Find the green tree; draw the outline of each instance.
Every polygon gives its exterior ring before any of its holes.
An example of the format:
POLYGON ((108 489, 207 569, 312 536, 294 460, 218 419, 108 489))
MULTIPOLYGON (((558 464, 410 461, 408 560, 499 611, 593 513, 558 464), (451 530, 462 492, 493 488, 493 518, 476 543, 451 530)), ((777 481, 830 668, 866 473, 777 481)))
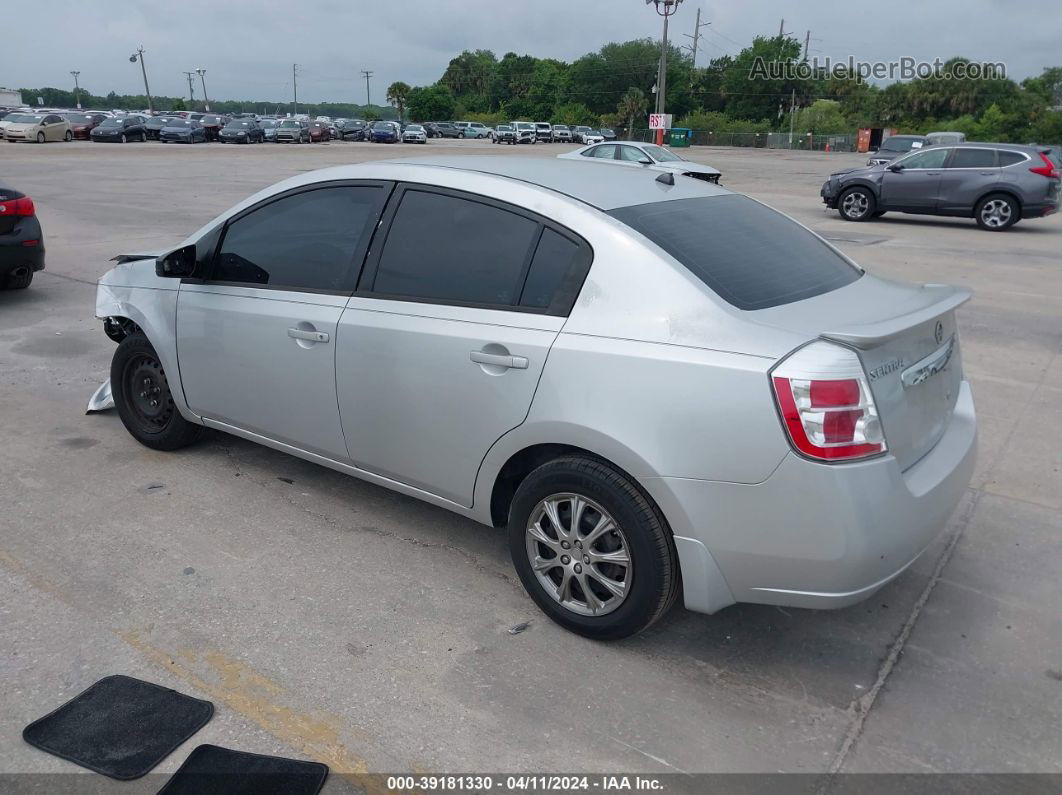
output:
POLYGON ((171 104, 171 110, 176 111, 183 111, 187 110, 187 108, 183 98, 175 98, 171 104))
POLYGON ((398 81, 391 84, 387 90, 386 100, 396 107, 398 111, 399 122, 404 119, 404 111, 412 88, 405 82, 398 81))
POLYGON ((490 109, 489 94, 497 66, 497 59, 492 51, 479 49, 475 51, 466 50, 451 60, 439 83, 450 89, 454 98, 462 103, 469 111, 486 111, 490 109))
POLYGON ((580 103, 567 103, 557 107, 554 112, 553 117, 556 123, 572 126, 581 125, 589 125, 595 123, 595 115, 591 109, 580 103))
POLYGON ((854 132, 850 124, 841 111, 840 101, 821 99, 815 101, 809 106, 800 110, 795 121, 796 128, 802 135, 809 132, 818 135, 840 134, 854 132))
POLYGON ((615 114, 626 123, 628 139, 633 129, 635 118, 640 118, 645 115, 648 107, 648 100, 644 92, 639 87, 630 87, 619 101, 615 114))
POLYGON ((757 37, 751 46, 742 50, 729 65, 721 81, 721 89, 727 97, 726 112, 733 117, 745 119, 778 119, 789 110, 794 90, 799 105, 809 104, 810 98, 820 91, 815 79, 799 79, 786 74, 786 70, 792 70, 799 61, 802 50, 801 45, 793 39, 775 36, 771 38, 757 37))
POLYGON ((441 121, 453 118, 456 104, 454 96, 450 88, 441 83, 430 86, 413 88, 409 93, 407 103, 413 121, 441 121))

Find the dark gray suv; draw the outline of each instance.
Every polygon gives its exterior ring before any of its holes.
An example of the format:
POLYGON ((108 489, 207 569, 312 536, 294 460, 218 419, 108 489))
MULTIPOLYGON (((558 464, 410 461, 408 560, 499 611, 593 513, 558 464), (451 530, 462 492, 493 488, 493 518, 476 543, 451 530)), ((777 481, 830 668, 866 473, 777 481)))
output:
POLYGON ((835 173, 822 186, 820 194, 827 207, 838 210, 842 218, 851 221, 864 221, 881 216, 888 211, 958 217, 973 217, 981 228, 992 231, 1003 231, 1021 219, 1044 217, 1057 211, 1062 181, 1062 162, 1056 152, 1047 147, 965 142, 961 144, 924 147, 889 163, 835 173))

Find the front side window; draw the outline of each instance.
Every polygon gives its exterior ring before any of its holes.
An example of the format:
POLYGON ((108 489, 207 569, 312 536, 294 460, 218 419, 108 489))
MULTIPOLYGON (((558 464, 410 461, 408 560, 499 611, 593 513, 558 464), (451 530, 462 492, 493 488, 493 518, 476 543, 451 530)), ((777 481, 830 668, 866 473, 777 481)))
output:
POLYGON ((620 159, 627 162, 640 162, 649 158, 642 151, 635 147, 631 146, 619 146, 620 155, 620 159))
POLYGON ((972 148, 957 148, 948 164, 948 168, 993 168, 997 166, 996 159, 996 151, 992 149, 972 148))
POLYGON ((902 165, 904 169, 910 170, 915 169, 915 170, 938 169, 943 167, 949 153, 950 149, 943 148, 941 149, 934 149, 914 154, 897 161, 895 165, 902 165))
POLYGON ((523 216, 483 203, 449 195, 408 189, 403 195, 384 244, 372 290, 377 293, 403 297, 486 305, 513 305, 518 296, 525 263, 538 231, 538 224, 523 216))
POLYGON ((376 221, 385 190, 376 186, 337 186, 300 192, 273 201, 228 224, 210 279, 216 281, 314 291, 342 292, 353 289, 354 274, 376 221))
POLYGON ((683 158, 668 150, 663 147, 653 144, 649 144, 642 148, 654 159, 658 162, 670 162, 683 161, 683 158))
POLYGON ((646 237, 682 264, 722 299, 742 310, 758 310, 806 299, 838 289, 860 278, 862 271, 852 265, 818 236, 781 214, 745 196, 733 195, 664 201, 616 209, 608 213, 646 237))

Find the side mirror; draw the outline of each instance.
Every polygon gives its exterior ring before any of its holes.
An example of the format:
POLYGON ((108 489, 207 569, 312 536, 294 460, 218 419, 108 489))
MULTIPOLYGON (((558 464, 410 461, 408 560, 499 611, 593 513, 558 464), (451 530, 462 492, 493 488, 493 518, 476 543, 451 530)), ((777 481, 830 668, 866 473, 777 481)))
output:
POLYGON ((638 162, 643 165, 653 165, 653 161, 651 159, 647 158, 643 158, 638 160, 638 162))
POLYGON ((189 245, 164 255, 156 260, 156 275, 165 278, 180 278, 192 276, 195 270, 196 262, 196 245, 189 245))
POLYGON ((905 166, 901 164, 888 165, 887 170, 894 173, 898 173, 904 170, 905 166))
POLYGON ((868 150, 871 153, 875 153, 879 151, 879 147, 877 146, 870 146, 868 150))

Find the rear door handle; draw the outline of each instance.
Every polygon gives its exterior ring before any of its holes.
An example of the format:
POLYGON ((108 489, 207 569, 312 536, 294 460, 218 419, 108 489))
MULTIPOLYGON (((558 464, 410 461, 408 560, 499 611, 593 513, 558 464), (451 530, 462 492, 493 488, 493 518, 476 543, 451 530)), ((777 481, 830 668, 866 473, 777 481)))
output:
POLYGON ((305 330, 297 328, 289 328, 287 331, 289 337, 299 340, 304 340, 313 342, 328 343, 330 338, 328 334, 323 332, 305 330))
POLYGON ((527 357, 487 353, 480 351, 472 351, 470 354, 471 361, 476 363, 495 366, 512 369, 527 369, 529 365, 527 357))

